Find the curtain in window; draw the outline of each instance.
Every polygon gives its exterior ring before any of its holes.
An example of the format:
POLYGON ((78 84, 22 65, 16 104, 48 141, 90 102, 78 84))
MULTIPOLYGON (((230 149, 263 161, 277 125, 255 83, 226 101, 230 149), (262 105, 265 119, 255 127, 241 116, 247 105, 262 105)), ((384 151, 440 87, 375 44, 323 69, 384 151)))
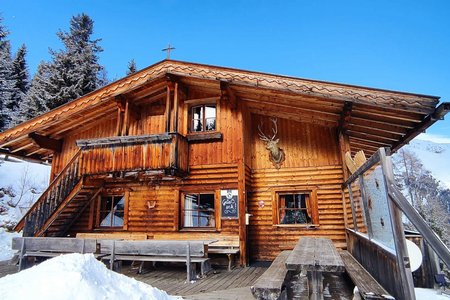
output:
POLYGON ((194 215, 193 213, 194 205, 197 201, 197 195, 190 194, 186 194, 185 196, 184 203, 184 226, 187 227, 193 227, 194 225, 194 215))

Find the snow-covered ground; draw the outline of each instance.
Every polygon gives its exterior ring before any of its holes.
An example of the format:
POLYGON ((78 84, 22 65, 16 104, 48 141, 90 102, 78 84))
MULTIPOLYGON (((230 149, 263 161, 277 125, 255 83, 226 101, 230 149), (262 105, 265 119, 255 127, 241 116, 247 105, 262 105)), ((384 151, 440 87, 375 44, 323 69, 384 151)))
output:
POLYGON ((12 228, 20 219, 28 209, 39 197, 49 184, 50 166, 42 164, 32 163, 27 162, 13 158, 9 158, 5 162, 4 156, 0 156, 0 227, 12 228))
POLYGON ((56 257, 46 261, 36 266, 13 275, 9 275, 0 279, 0 297, 5 300, 24 299, 43 300, 56 299, 60 300, 69 299, 91 300, 102 299, 125 299, 129 300, 148 299, 168 300, 175 299, 183 299, 179 297, 170 296, 165 292, 139 281, 121 274, 108 270, 103 263, 96 260, 92 254, 69 254, 56 257))
POLYGON ((13 254, 11 247, 11 241, 13 236, 19 236, 19 234, 11 231, 27 210, 39 197, 46 188, 49 182, 50 166, 41 164, 27 162, 13 158, 9 158, 5 162, 4 156, 0 156, 0 261, 8 260, 12 258, 13 254))
POLYGON ((404 148, 415 153, 418 158, 422 161, 424 167, 430 171, 434 177, 438 179, 450 189, 450 143, 435 143, 430 141, 415 139, 408 145, 404 148))

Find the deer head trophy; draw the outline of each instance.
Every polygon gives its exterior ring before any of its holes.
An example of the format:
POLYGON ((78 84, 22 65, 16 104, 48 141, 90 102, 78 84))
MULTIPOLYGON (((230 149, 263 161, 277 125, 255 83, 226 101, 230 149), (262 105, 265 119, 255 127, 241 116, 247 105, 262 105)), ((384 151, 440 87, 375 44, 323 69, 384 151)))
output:
POLYGON ((264 142, 265 142, 266 149, 269 150, 269 158, 276 168, 279 169, 284 161, 285 159, 285 154, 283 150, 278 146, 279 139, 276 139, 278 129, 277 128, 277 118, 270 118, 270 119, 272 123, 272 129, 271 129, 273 134, 272 137, 269 137, 264 134, 261 128, 262 125, 262 120, 261 122, 258 126, 259 134, 260 139, 264 142))

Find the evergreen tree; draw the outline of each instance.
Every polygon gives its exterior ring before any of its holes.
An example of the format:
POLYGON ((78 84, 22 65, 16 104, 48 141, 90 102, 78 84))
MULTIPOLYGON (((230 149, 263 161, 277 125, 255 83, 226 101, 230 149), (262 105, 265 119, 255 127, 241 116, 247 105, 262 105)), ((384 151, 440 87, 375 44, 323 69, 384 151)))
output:
POLYGON ((9 33, 2 24, 3 20, 0 16, 0 132, 9 127, 10 123, 10 112, 8 108, 12 95, 14 91, 14 81, 12 78, 12 66, 10 44, 9 40, 7 38, 9 33))
POLYGON ((60 31, 57 34, 63 43, 64 49, 59 51, 49 50, 53 61, 46 66, 49 75, 47 84, 44 85, 48 96, 46 99, 46 108, 52 109, 73 100, 97 89, 104 83, 104 75, 103 68, 99 63, 98 53, 104 50, 98 44, 100 40, 92 40, 91 37, 94 23, 92 19, 84 13, 71 18, 69 33, 60 31))
POLYGON ((49 88, 50 68, 49 63, 41 62, 38 67, 36 73, 33 78, 30 87, 26 96, 25 100, 21 102, 19 110, 20 112, 18 120, 20 122, 28 120, 41 114, 49 110, 46 103, 50 96, 48 92, 49 88))
POLYGON ((439 183, 432 175, 430 171, 426 170, 418 157, 413 153, 402 148, 394 157, 394 173, 399 187, 410 201, 413 206, 433 230, 440 236, 442 240, 448 244, 450 243, 450 228, 449 223, 450 217, 447 208, 449 201, 449 191, 442 188, 439 183))
POLYGON ((127 76, 133 74, 137 72, 137 69, 136 64, 134 59, 132 59, 132 60, 128 62, 128 68, 126 74, 127 76))
POLYGON ((25 57, 27 52, 25 45, 22 45, 18 50, 14 59, 12 63, 12 77, 14 80, 14 90, 12 95, 11 100, 7 106, 11 114, 11 125, 17 125, 20 121, 20 108, 22 104, 25 100, 29 87, 29 76, 28 69, 26 63, 25 57))

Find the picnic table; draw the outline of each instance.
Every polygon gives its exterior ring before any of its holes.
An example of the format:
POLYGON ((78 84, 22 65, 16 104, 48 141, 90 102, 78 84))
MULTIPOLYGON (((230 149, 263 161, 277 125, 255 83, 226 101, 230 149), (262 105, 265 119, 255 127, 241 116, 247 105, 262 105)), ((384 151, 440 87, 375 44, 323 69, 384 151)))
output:
POLYGON ((286 267, 287 269, 298 273, 302 271, 307 271, 311 280, 312 293, 311 294, 310 299, 323 299, 323 283, 322 272, 345 272, 345 266, 337 250, 330 239, 326 238, 320 238, 302 237, 286 260, 286 267))

